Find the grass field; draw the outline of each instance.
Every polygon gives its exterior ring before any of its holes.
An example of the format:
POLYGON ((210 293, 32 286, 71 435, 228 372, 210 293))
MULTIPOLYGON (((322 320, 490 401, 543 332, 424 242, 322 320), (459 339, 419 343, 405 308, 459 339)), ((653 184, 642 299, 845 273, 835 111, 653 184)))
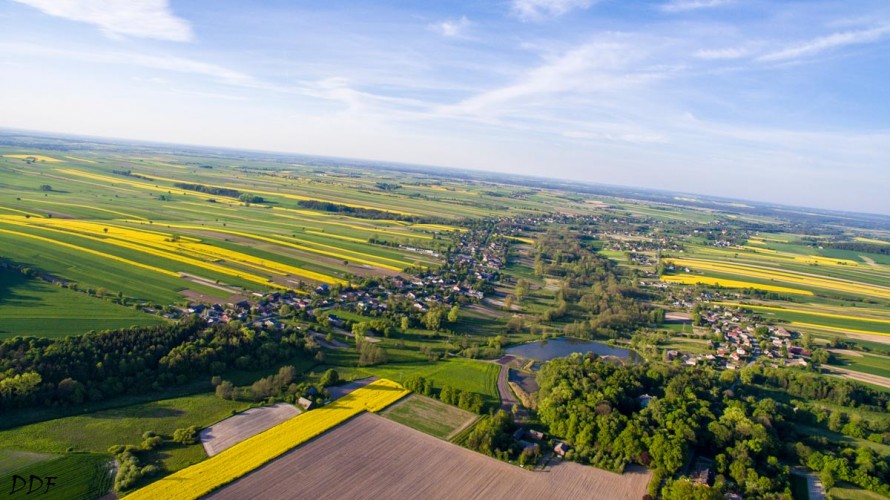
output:
MULTIPOLYGON (((0 448, 18 449, 40 452, 61 453, 71 448, 75 451, 105 453, 110 446, 122 444, 140 444, 144 432, 151 431, 169 438, 176 429, 197 425, 203 427, 230 416, 232 412, 245 409, 248 403, 223 400, 210 393, 193 396, 157 401, 51 420, 0 431, 0 448)), ((149 455, 149 460, 159 462, 166 470, 174 471, 202 460, 205 455, 200 444, 161 449, 149 455)))
POLYGON ((442 439, 448 439, 475 420, 477 415, 428 397, 415 394, 394 405, 385 411, 381 415, 394 421, 420 431, 442 439))
POLYGON ((57 337, 82 334, 92 330, 99 330, 151 325, 164 322, 162 318, 78 292, 50 284, 41 280, 28 278, 17 272, 0 270, 0 339, 15 336, 57 337))
POLYGON ((41 453, 8 449, 0 449, 0 476, 4 476, 14 472, 19 469, 54 458, 53 454, 41 453))
POLYGON ((833 500, 883 500, 885 497, 877 493, 863 489, 855 485, 848 483, 842 482, 829 490, 828 492, 833 500))
POLYGON ((879 376, 890 378, 890 357, 865 353, 852 352, 848 354, 834 354, 839 361, 838 365, 848 369, 879 376))
MULTIPOLYGON (((54 500, 91 499, 97 498, 110 491, 113 480, 112 470, 113 460, 110 455, 98 454, 68 454, 66 455, 32 464, 18 470, 14 473, 0 473, 0 484, 3 488, 4 498, 15 499, 37 498, 54 500), (34 475, 43 481, 43 487, 38 487, 29 493, 31 483, 26 486, 20 481, 14 481, 13 475, 23 476, 29 479, 34 475), (45 480, 52 476, 54 485, 50 486, 45 480)), ((41 485, 36 480, 34 486, 41 485)))

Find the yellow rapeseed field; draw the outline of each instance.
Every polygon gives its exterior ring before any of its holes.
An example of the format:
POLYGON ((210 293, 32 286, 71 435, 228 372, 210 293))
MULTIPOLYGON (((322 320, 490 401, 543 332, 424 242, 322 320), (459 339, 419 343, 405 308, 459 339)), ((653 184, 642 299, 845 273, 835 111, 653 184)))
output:
POLYGON ((179 278, 179 274, 163 269, 102 252, 55 240, 31 234, 8 230, 0 229, 0 233, 4 233, 51 243, 63 247, 113 260, 144 269, 179 278))
POLYGON ((78 161, 84 162, 92 164, 97 164, 98 162, 92 160, 81 158, 70 156, 65 156, 65 158, 73 160, 78 161))
POLYGON ((890 242, 882 240, 868 238, 860 237, 854 237, 855 241, 857 241, 867 243, 877 244, 890 245, 890 242))
POLYGON ((795 256, 793 260, 800 262, 810 264, 836 266, 843 266, 856 267, 860 264, 851 260, 830 258, 818 256, 795 256))
MULTIPOLYGON (((296 239, 301 242, 299 244, 281 239, 219 228, 212 228, 213 231, 277 244, 309 252, 332 257, 352 262, 366 264, 391 270, 400 271, 409 265, 409 263, 388 258, 370 255, 313 242, 296 239), (380 262, 382 260, 399 264, 403 267, 398 267, 380 262), (332 249, 331 251, 313 247, 315 246, 332 249)), ((184 225, 172 225, 171 223, 170 227, 189 229, 207 230, 210 228, 184 225)))
POLYGON ((22 154, 9 154, 1 156, 11 158, 22 159, 35 158, 36 160, 51 163, 59 163, 64 161, 62 160, 42 155, 22 154))
POLYGON ((733 263, 692 259, 680 259, 672 258, 670 259, 676 266, 687 267, 704 271, 711 271, 796 284, 850 293, 878 296, 884 298, 890 298, 890 288, 856 282, 852 282, 826 277, 817 277, 794 272, 775 269, 768 269, 733 263))
POLYGON ((301 414, 251 438, 245 440, 204 461, 170 475, 125 497, 132 500, 189 500, 201 497, 220 487, 245 475, 307 441, 325 432, 364 411, 378 412, 410 393, 400 385, 387 379, 381 379, 355 391, 324 407, 301 414))
POLYGON ((791 322, 791 326, 796 326, 808 328, 812 328, 841 333, 849 333, 873 335, 890 336, 890 334, 882 332, 844 328, 833 327, 801 322, 791 322))
POLYGON ((732 288, 750 288, 783 293, 806 295, 814 295, 811 291, 769 285, 765 285, 757 283, 740 281, 687 274, 685 275, 678 275, 662 276, 662 281, 675 283, 692 284, 718 285, 723 287, 732 288))
POLYGON ((513 240, 528 244, 533 245, 535 244, 535 240, 529 238, 510 236, 506 238, 513 240))
POLYGON ((755 310, 778 311, 783 312, 797 313, 815 316, 842 319, 890 324, 890 319, 884 319, 869 317, 830 313, 801 309, 796 309, 775 307, 749 304, 745 304, 722 302, 714 302, 714 304, 732 307, 742 307, 755 310))
POLYGON ((286 288, 270 282, 268 278, 228 267, 212 262, 222 260, 230 261, 270 274, 289 274, 327 283, 346 283, 336 278, 243 253, 220 248, 201 243, 199 239, 185 236, 178 236, 175 242, 172 235, 148 230, 127 228, 115 225, 64 219, 41 219, 33 221, 20 217, 5 216, 0 218, 5 223, 28 227, 38 227, 45 230, 71 234, 79 237, 112 245, 179 262, 275 288, 286 288))

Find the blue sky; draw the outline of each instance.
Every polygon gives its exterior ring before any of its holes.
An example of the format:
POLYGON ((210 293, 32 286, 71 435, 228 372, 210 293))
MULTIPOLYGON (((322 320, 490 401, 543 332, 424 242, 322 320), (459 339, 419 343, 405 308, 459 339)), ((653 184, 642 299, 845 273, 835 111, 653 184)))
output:
POLYGON ((442 165, 699 193, 788 204, 890 214, 890 1, 671 0, 631 1, 608 0, 394 1, 321 1, 7 0, 0 3, 0 126, 116 137, 442 165))

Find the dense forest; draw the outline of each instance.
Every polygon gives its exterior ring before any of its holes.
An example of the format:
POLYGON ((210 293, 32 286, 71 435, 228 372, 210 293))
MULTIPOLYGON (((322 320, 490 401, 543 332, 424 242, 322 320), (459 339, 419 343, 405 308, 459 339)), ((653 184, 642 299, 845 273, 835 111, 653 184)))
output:
MULTIPOLYGON (((682 468, 693 454, 714 460, 717 477, 709 495, 732 491, 756 498, 790 498, 789 464, 803 464, 821 473, 824 482, 843 480, 883 494, 890 494, 890 457, 880 456, 869 448, 849 449, 799 429, 798 424, 818 425, 835 420, 828 430, 844 430, 881 441, 890 429, 886 420, 867 421, 830 408, 832 403, 856 405, 864 410, 885 411, 888 403, 886 394, 844 382, 786 370, 771 372, 743 372, 739 379, 735 373, 654 363, 625 365, 590 355, 551 360, 539 373, 539 417, 554 435, 565 439, 574 446, 569 458, 619 472, 632 462, 656 470, 649 492, 656 495, 663 480, 682 472, 682 468), (810 398, 815 403, 808 406, 792 401, 794 396, 810 398), (767 397, 765 387, 775 389, 777 398, 767 397)), ((662 494, 667 498, 677 498, 677 492, 697 487, 686 482, 668 480, 662 494)))
POLYGON ((100 400, 123 394, 133 394, 160 389, 223 373, 232 368, 246 370, 263 368, 302 356, 310 356, 303 334, 291 329, 272 329, 254 330, 235 321, 208 327, 199 317, 190 317, 177 324, 106 331, 56 339, 27 337, 17 337, 0 341, 0 410, 40 405, 53 406, 100 400))

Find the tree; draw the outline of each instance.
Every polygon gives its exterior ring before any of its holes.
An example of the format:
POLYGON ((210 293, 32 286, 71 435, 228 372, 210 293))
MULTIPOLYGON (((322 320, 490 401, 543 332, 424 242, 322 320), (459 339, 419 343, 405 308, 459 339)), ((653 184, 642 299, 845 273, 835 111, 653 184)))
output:
POLYGON ((403 332, 408 330, 410 326, 410 321, 408 317, 406 316, 402 316, 400 320, 400 327, 403 332))
POLYGON ((172 438, 174 442, 186 445, 194 444, 198 442, 198 434, 199 426, 191 426, 186 428, 179 428, 174 431, 172 438))
POLYGON ((459 305, 454 305, 450 310, 448 314, 447 319, 449 323, 456 323, 459 319, 459 313, 460 309, 459 305))
POLYGON ((234 385, 230 382, 224 380, 217 386, 215 392, 217 397, 224 399, 230 400, 234 399, 234 385))
POLYGON ((335 385, 340 381, 339 373, 333 369, 329 369, 324 372, 321 378, 320 383, 324 387, 335 385))
POLYGON ((423 316, 422 321, 424 325, 427 329, 437 331, 441 329, 442 322, 444 314, 442 309, 437 307, 431 309, 423 316))

